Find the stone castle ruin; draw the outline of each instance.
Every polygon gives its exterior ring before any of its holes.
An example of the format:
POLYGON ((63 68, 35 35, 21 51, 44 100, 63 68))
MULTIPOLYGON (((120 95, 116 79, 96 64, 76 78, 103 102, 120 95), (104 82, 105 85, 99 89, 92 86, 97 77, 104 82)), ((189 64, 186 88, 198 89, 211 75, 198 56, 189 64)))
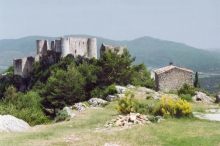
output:
POLYGON ((118 48, 118 54, 122 54, 124 50, 125 48, 126 50, 126 46, 119 46, 107 45, 103 43, 101 46, 100 51, 100 56, 101 58, 103 53, 101 52, 104 52, 108 50, 111 50, 112 52, 117 50, 118 48))
MULTIPOLYGON (((13 60, 14 70, 14 75, 19 75, 24 78, 29 76, 30 73, 33 69, 33 64, 36 60, 41 62, 47 54, 47 51, 58 52, 61 54, 61 57, 65 57, 69 54, 76 56, 80 55, 81 56, 85 56, 91 58, 97 58, 97 39, 95 38, 74 37, 70 37, 64 38, 66 37, 62 37, 59 39, 51 41, 51 46, 49 45, 48 40, 36 40, 37 55, 34 57, 25 57, 21 59, 15 59, 13 60)), ((118 54, 121 54, 125 48, 125 46, 114 46, 102 44, 100 51, 101 52, 105 51, 111 49, 109 50, 115 51, 117 47, 119 50, 118 54)), ((100 53, 100 57, 101 55, 103 53, 100 53)))
POLYGON ((47 40, 37 40, 36 42, 37 52, 36 61, 41 61, 42 58, 47 51, 50 50, 54 52, 59 52, 61 53, 61 57, 65 57, 69 54, 71 54, 75 56, 81 55, 82 56, 86 56, 90 58, 97 58, 97 42, 96 38, 80 38, 72 37, 64 38, 66 37, 61 37, 60 40, 57 40, 51 41, 51 48, 49 45, 47 40))

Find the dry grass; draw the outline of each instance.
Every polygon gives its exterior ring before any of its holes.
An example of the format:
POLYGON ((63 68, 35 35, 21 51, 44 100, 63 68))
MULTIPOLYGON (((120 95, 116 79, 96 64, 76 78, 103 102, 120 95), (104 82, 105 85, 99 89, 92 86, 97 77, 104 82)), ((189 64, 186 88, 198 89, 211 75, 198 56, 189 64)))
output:
MULTIPOLYGON (((106 143, 115 143, 122 146, 142 146, 153 145, 157 146, 164 145, 170 146, 171 145, 195 145, 199 146, 216 145, 220 145, 220 122, 213 122, 205 120, 199 120, 194 118, 190 119, 180 118, 182 119, 171 118, 164 120, 159 123, 155 123, 141 126, 139 125, 132 126, 131 128, 126 129, 118 128, 114 128, 106 129, 104 126, 105 122, 117 117, 118 114, 115 108, 117 101, 113 102, 102 110, 95 110, 90 108, 85 111, 78 113, 77 111, 77 117, 69 121, 47 125, 42 125, 33 127, 30 131, 20 133, 16 132, 10 133, 0 133, 0 145, 3 146, 40 146, 38 145, 45 146, 68 146, 72 145, 77 146, 89 146, 100 145, 102 146, 106 143)), ((216 106, 215 104, 191 103, 194 109, 205 109, 216 106)))

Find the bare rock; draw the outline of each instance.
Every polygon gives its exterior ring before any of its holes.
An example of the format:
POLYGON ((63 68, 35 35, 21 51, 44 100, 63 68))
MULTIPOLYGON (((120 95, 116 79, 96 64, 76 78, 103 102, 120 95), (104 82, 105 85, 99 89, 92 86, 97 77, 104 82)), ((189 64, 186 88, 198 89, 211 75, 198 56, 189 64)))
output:
POLYGON ((156 92, 155 92, 152 97, 152 98, 157 100, 161 99, 161 95, 162 96, 160 93, 156 92))
POLYGON ((199 101, 204 102, 214 102, 214 100, 212 98, 208 96, 204 93, 196 91, 195 94, 196 95, 192 97, 193 100, 197 102, 199 101))
POLYGON ((0 115, 0 132, 23 132, 29 130, 30 128, 29 124, 22 120, 10 115, 0 115))
POLYGON ((127 89, 126 87, 119 86, 115 86, 116 89, 118 93, 123 94, 124 94, 127 89))
POLYGON ((136 87, 130 84, 129 85, 128 83, 127 88, 134 88, 136 87))
POLYGON ((77 115, 74 113, 73 114, 73 110, 69 107, 64 107, 63 110, 66 110, 68 115, 71 117, 69 118, 73 118, 77 115))
POLYGON ((91 105, 90 106, 96 107, 97 106, 101 106, 99 105, 103 104, 107 103, 107 101, 100 98, 92 98, 87 102, 91 105))
POLYGON ((106 98, 107 102, 108 101, 116 100, 117 98, 117 96, 113 95, 108 95, 106 98))
POLYGON ((73 106, 76 110, 81 111, 82 111, 88 108, 86 105, 80 102, 79 103, 75 103, 73 106))

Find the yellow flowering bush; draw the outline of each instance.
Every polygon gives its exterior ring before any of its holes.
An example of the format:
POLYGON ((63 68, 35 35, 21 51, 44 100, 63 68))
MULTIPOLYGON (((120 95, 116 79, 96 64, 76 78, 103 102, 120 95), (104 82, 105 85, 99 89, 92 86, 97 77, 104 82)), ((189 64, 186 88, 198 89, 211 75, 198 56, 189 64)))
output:
POLYGON ((175 99, 171 97, 163 95, 161 98, 161 99, 160 103, 156 106, 153 112, 156 115, 160 115, 180 117, 183 116, 187 116, 191 114, 192 110, 190 103, 185 100, 181 99, 182 98, 175 99))

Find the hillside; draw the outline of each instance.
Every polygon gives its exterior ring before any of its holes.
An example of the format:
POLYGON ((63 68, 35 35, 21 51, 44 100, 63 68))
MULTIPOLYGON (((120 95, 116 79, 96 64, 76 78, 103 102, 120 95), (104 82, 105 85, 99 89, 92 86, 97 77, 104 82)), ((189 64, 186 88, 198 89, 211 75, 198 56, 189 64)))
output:
MULTIPOLYGON (((116 45, 125 45, 132 55, 132 56, 136 56, 135 64, 144 62, 148 68, 157 68, 162 67, 168 65, 169 61, 173 61, 175 65, 188 68, 194 71, 204 72, 208 73, 212 72, 213 73, 220 73, 220 56, 219 58, 220 53, 203 50, 188 46, 187 45, 170 41, 161 40, 149 37, 142 37, 134 40, 128 41, 116 41, 103 38, 97 36, 98 47, 98 51, 102 43, 116 45)), ((59 37, 32 36, 28 36, 30 37, 26 37, 18 39, 10 39, 0 40, 0 52, 1 50, 0 59, 0 71, 3 71, 8 66, 12 65, 13 58, 19 58, 27 56, 35 56, 36 52, 36 39, 46 39, 50 41, 55 39, 59 37)), ((92 37, 87 35, 67 35, 70 36, 75 36, 92 37)))

